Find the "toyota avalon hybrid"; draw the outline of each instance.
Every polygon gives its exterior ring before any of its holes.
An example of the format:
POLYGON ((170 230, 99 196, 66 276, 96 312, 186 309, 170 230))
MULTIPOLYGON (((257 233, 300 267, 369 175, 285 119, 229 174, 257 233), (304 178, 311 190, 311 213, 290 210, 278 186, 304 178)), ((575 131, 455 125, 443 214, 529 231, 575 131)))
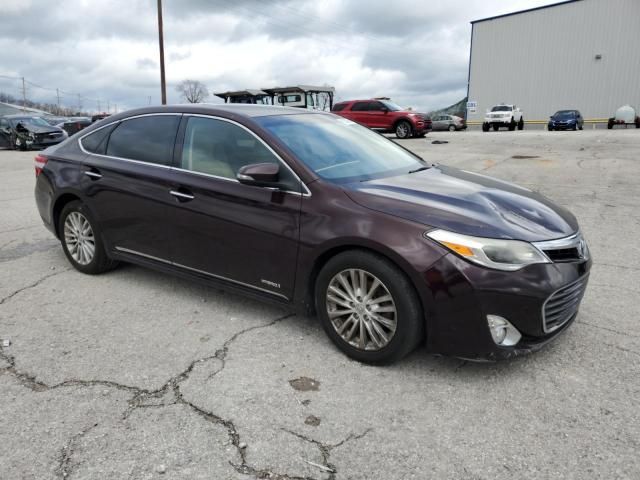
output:
POLYGON ((82 273, 97 274, 114 268, 118 262, 130 262, 299 308, 303 312, 316 313, 330 339, 346 354, 365 363, 386 363, 399 359, 423 342, 432 353, 479 360, 509 358, 538 349, 563 332, 575 319, 586 287, 591 263, 588 249, 574 215, 537 193, 503 181, 441 165, 431 164, 381 135, 347 119, 332 114, 280 107, 252 105, 184 105, 140 109, 114 115, 35 157, 37 205, 45 225, 59 238, 68 261, 82 273))

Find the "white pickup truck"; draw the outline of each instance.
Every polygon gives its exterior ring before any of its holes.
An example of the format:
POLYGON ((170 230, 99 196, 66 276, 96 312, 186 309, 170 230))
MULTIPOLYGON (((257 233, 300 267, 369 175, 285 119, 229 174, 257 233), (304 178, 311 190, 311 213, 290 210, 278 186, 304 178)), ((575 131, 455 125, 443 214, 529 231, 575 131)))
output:
POLYGON ((506 127, 511 131, 515 130, 516 126, 521 131, 524 127, 524 119, 521 110, 514 105, 501 104, 493 107, 486 114, 483 122, 482 129, 485 132, 489 131, 492 126, 495 131, 498 131, 500 127, 506 127))

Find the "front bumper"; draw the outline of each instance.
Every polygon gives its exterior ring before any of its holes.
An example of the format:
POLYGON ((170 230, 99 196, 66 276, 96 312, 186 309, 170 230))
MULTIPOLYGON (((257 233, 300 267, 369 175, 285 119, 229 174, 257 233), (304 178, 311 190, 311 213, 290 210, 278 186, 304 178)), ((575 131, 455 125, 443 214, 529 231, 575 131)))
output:
POLYGON ((562 326, 547 334, 543 327, 543 310, 545 302, 555 292, 581 279, 586 282, 591 265, 591 260, 576 262, 531 265, 515 272, 507 272, 488 269, 470 263, 452 254, 447 254, 423 275, 433 295, 432 311, 427 311, 427 346, 430 352, 480 361, 511 358, 540 349, 568 328, 577 315, 577 310, 562 326), (499 346, 493 341, 487 323, 487 315, 498 315, 508 320, 522 335, 520 341, 512 347, 499 346))
POLYGON ((548 126, 549 129, 558 130, 565 130, 577 128, 577 124, 574 122, 570 123, 549 123, 548 126))
POLYGON ((417 122, 413 124, 414 133, 418 135, 422 134, 427 133, 432 130, 432 123, 430 122, 417 122))
POLYGON ((491 125, 507 126, 511 124, 511 117, 508 117, 504 118, 486 118, 484 119, 484 123, 491 125))

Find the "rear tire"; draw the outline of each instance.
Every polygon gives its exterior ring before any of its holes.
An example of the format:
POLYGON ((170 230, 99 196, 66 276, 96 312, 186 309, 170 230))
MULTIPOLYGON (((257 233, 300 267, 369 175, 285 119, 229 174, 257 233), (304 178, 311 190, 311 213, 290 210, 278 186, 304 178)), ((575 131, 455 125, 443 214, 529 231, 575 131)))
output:
POLYGON ((118 262, 109 258, 106 253, 101 237, 99 226, 86 205, 79 201, 72 201, 65 205, 59 217, 58 230, 63 250, 72 266, 77 270, 86 274, 99 274, 115 268, 118 262))
POLYGON ((609 119, 608 122, 607 127, 608 129, 612 129, 614 124, 614 123, 613 119, 609 119))
POLYGON ((424 322, 420 302, 411 282, 391 261, 377 254, 361 250, 350 250, 341 253, 330 259, 321 270, 316 281, 315 292, 316 310, 326 333, 338 348, 353 359, 369 364, 384 364, 399 360, 412 351, 423 340, 424 322))
POLYGON ((399 122, 398 123, 395 128, 395 131, 397 138, 402 139, 410 138, 412 130, 411 124, 407 121, 404 120, 399 122))

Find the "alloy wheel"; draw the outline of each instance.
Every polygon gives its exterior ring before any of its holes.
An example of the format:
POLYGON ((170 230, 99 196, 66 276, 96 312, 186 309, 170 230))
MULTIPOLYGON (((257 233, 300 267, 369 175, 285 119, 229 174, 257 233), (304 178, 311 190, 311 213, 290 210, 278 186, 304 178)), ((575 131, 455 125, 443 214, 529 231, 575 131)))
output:
POLYGON ((405 122, 402 122, 396 126, 396 135, 400 138, 405 138, 409 136, 409 129, 410 129, 409 125, 405 122))
POLYGON ((69 253, 75 262, 81 265, 88 265, 93 259, 95 255, 95 237, 91 226, 87 218, 77 211, 72 211, 65 220, 64 227, 64 241, 69 253))
POLYGON ((387 288, 377 277, 362 269, 348 269, 338 273, 331 279, 326 294, 326 307, 329 318, 334 329, 343 340, 359 350, 374 351, 380 350, 389 344, 395 334, 397 326, 397 312, 395 303, 392 296, 387 288))

